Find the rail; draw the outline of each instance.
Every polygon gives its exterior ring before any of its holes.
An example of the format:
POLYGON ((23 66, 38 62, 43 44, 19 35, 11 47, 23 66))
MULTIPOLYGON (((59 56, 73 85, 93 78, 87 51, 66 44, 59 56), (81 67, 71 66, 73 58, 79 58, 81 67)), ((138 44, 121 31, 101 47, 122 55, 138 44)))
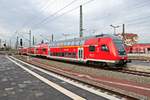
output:
POLYGON ((148 77, 150 77, 150 72, 137 71, 133 70, 125 69, 121 69, 123 70, 118 70, 118 72, 120 72, 130 74, 141 76, 148 77))

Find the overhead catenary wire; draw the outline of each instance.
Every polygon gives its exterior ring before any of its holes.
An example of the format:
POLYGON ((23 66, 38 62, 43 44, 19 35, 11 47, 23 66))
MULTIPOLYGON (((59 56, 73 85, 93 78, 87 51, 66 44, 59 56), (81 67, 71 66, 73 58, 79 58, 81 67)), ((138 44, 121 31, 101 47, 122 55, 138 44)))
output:
MULTIPOLYGON (((25 23, 23 23, 23 25, 21 26, 20 31, 23 28, 29 25, 28 24, 31 24, 31 22, 33 22, 33 19, 35 19, 35 17, 38 18, 38 16, 35 15, 35 16, 32 17, 33 17, 28 19, 28 21, 26 21, 25 23), (30 20, 30 21, 29 21, 30 20)), ((43 6, 39 11, 42 13, 45 10, 49 7, 49 4, 50 4, 50 0, 48 2, 46 2, 46 5, 43 6)), ((51 4, 53 4, 55 0, 53 0, 51 1, 51 4)))
MULTIPOLYGON (((47 20, 52 17, 56 15, 63 10, 71 5, 78 0, 74 0, 72 1, 57 11, 51 15, 45 18, 38 23, 33 26, 35 26, 39 25, 47 20)), ((30 27, 33 29, 35 27, 30 27)))
MULTIPOLYGON (((38 24, 32 25, 34 26, 30 28, 36 28, 37 26, 41 26, 39 25, 47 21, 49 18, 54 16, 58 14, 56 13, 58 13, 62 10, 67 7, 63 7, 65 8, 60 9, 60 11, 59 10, 50 16, 49 16, 41 21, 42 22, 36 23, 38 24)), ((142 7, 145 3, 146 4, 144 0, 144 3, 140 3, 140 4, 135 6, 136 7, 141 6, 142 4, 142 7)), ((64 15, 64 13, 60 15, 55 17, 55 18, 52 19, 52 20, 56 18, 56 17, 60 17, 64 15)), ((73 1, 70 3, 75 2, 75 0, 73 1)), ((69 2, 68 6, 70 4, 69 2)), ((138 2, 136 3, 138 4, 138 2)))
MULTIPOLYGON (((60 17, 64 16, 64 15, 73 11, 77 9, 79 9, 80 5, 79 5, 75 7, 74 8, 67 11, 59 15, 60 16, 52 17, 54 18, 48 21, 52 21, 51 22, 59 18, 60 17)), ((81 5, 83 5, 83 6, 95 0, 89 0, 81 5)), ((37 25, 34 26, 34 28, 36 28, 40 25, 46 23, 44 22, 42 23, 41 23, 37 25)))
MULTIPOLYGON (((33 19, 38 16, 34 16, 26 22, 23 23, 23 25, 21 26, 21 28, 18 29, 16 32, 14 32, 14 34, 13 34, 9 37, 9 39, 13 39, 16 40, 16 38, 12 38, 17 36, 20 35, 18 34, 20 30, 32 22, 33 22, 33 19), (30 20, 30 21, 29 21, 30 20)), ((49 4, 51 2, 53 3, 55 0, 48 0, 49 1, 44 4, 45 6, 42 7, 40 11, 41 12, 45 10, 49 7, 49 4), (45 4, 46 4, 46 5, 45 4)), ((29 40, 24 38, 25 40, 29 40)), ((23 37, 23 36, 22 36, 23 37)))
POLYGON ((134 20, 132 20, 128 23, 126 24, 131 25, 141 24, 145 24, 149 23, 150 19, 150 16, 146 16, 146 17, 139 18, 134 20))
POLYGON ((119 23, 125 23, 129 24, 134 23, 136 24, 138 22, 142 20, 142 21, 145 20, 149 19, 149 16, 146 16, 140 17, 144 14, 142 13, 147 13, 145 12, 139 12, 140 10, 147 6, 149 6, 150 2, 150 1, 144 1, 140 2, 133 3, 135 4, 133 5, 128 5, 127 9, 122 11, 124 12, 124 15, 119 15, 120 17, 124 17, 126 20, 127 18, 127 20, 116 22, 119 23), (140 13, 135 13, 138 12, 140 13))

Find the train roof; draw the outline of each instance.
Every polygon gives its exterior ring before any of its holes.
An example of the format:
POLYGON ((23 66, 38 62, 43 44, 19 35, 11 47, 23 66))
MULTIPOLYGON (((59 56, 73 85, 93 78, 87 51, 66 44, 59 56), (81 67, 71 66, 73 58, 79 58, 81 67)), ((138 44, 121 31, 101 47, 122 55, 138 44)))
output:
POLYGON ((91 36, 80 38, 69 39, 65 40, 55 41, 48 43, 50 44, 48 45, 53 47, 54 46, 67 45, 83 45, 85 42, 85 40, 93 38, 112 38, 114 40, 121 40, 119 37, 119 36, 108 34, 101 34, 99 35, 91 36))
POLYGON ((91 36, 80 38, 76 38, 64 40, 56 41, 50 42, 53 43, 65 42, 74 41, 78 41, 85 40, 91 38, 100 38, 109 37, 113 39, 120 39, 119 36, 110 34, 101 34, 99 35, 91 36))

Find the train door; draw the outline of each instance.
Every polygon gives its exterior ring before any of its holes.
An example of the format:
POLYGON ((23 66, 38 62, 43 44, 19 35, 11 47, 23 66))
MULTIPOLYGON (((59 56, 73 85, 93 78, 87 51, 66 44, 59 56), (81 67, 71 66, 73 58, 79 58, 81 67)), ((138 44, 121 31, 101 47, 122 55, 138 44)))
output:
POLYGON ((79 61, 83 61, 84 55, 84 53, 83 48, 78 48, 78 57, 79 61))
POLYGON ((48 56, 50 56, 50 46, 48 46, 48 56))

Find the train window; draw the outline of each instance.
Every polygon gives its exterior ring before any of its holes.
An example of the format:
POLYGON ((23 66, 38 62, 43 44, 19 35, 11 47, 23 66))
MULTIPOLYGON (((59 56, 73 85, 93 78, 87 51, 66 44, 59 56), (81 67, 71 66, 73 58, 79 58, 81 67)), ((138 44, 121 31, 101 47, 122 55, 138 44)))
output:
POLYGON ((62 51, 60 54, 61 58, 63 55, 62 51))
POLYGON ((61 58, 61 53, 59 51, 59 55, 61 58))
POLYGON ((70 41, 69 43, 70 47, 72 45, 72 41, 70 41))
POLYGON ((65 46, 67 46, 67 42, 65 42, 65 46))
POLYGON ((74 41, 74 45, 76 45, 76 41, 74 41))
POLYGON ((53 56, 53 53, 50 53, 50 56, 53 56))
POLYGON ((72 47, 74 45, 74 41, 72 41, 71 43, 72 47))
POLYGON ((67 45, 68 47, 70 43, 67 41, 67 45))
POLYGON ((78 41, 75 41, 75 45, 78 46, 80 43, 79 39, 78 41))
POLYGON ((94 52, 95 50, 95 46, 89 46, 89 50, 90 52, 94 52))
POLYGON ((75 59, 76 56, 76 53, 73 53, 75 59))
POLYGON ((71 45, 71 41, 68 41, 68 45, 70 46, 71 45))
POLYGON ((42 51, 46 51, 46 48, 43 48, 42 51))
POLYGON ((65 46, 65 42, 63 42, 63 46, 65 46))
POLYGON ((58 42, 57 45, 58 46, 61 44, 58 42))
POLYGON ((101 50, 104 51, 109 51, 108 47, 105 45, 101 45, 101 50))
POLYGON ((56 53, 56 56, 59 56, 59 53, 56 53))
POLYGON ((67 45, 68 47, 69 43, 67 40, 67 45))
POLYGON ((66 46, 66 42, 64 42, 64 46, 66 46))
POLYGON ((70 47, 72 45, 72 41, 70 41, 69 43, 70 47))
POLYGON ((58 43, 56 43, 55 45, 57 48, 58 44, 58 43))

